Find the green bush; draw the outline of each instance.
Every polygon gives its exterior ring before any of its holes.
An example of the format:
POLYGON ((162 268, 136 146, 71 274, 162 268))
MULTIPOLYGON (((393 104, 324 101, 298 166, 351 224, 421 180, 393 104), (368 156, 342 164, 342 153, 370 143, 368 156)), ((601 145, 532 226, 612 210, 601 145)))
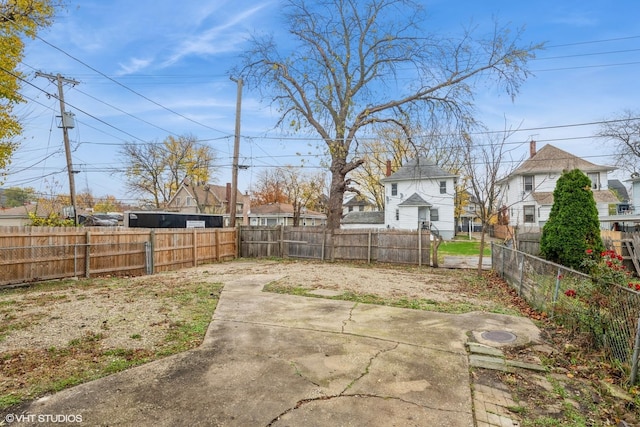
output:
POLYGON ((576 169, 565 173, 558 179, 553 195, 554 201, 549 218, 543 229, 540 246, 541 256, 550 261, 578 270, 584 271, 583 263, 587 249, 600 253, 605 249, 600 235, 600 231, 597 207, 591 189, 591 181, 581 170, 576 169))

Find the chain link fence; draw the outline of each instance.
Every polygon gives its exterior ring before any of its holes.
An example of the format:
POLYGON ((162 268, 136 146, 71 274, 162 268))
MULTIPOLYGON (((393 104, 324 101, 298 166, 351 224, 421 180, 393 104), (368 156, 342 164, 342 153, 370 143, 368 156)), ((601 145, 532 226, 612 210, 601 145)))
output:
POLYGON ((590 276, 568 268, 501 245, 492 244, 492 268, 513 287, 530 305, 573 333, 587 336, 595 348, 601 351, 606 361, 628 378, 630 384, 638 383, 638 366, 640 354, 640 292, 617 285, 601 286, 594 282, 590 276))

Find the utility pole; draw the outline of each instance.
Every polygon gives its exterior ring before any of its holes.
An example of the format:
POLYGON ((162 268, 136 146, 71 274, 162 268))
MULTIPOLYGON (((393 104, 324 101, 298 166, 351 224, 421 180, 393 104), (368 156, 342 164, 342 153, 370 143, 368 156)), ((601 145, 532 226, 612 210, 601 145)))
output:
POLYGON ((239 166, 238 163, 240 139, 240 128, 241 104, 243 81, 242 77, 237 79, 230 77, 231 80, 237 83, 237 97, 236 110, 235 131, 234 146, 232 170, 232 177, 230 203, 229 213, 230 211, 229 227, 235 227, 238 184, 238 170, 239 166))
POLYGON ((56 76, 40 72, 36 72, 36 77, 44 77, 57 84, 58 88, 58 97, 60 105, 61 119, 61 127, 63 131, 63 137, 65 149, 70 191, 70 198, 73 211, 74 225, 78 225, 78 217, 76 199, 75 182, 74 175, 75 171, 73 170, 70 146, 68 132, 68 128, 73 128, 74 125, 71 113, 66 113, 65 108, 63 85, 65 83, 76 86, 79 82, 75 80, 62 77, 59 73, 56 76))

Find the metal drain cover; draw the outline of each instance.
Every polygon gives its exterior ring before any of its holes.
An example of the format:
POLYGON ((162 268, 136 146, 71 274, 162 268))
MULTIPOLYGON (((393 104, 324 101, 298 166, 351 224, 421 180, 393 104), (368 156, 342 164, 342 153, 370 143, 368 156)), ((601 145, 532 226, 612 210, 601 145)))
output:
POLYGON ((512 333, 505 331, 486 331, 481 334, 482 338, 487 340, 496 342, 501 343, 509 343, 515 341, 517 337, 512 333))

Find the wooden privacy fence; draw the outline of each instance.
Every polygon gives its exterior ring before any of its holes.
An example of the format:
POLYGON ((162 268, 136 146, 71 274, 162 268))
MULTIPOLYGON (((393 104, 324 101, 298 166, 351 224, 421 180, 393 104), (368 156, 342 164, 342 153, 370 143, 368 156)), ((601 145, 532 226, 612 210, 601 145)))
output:
POLYGON ((0 285, 82 276, 87 277, 99 275, 140 275, 180 269, 236 257, 236 229, 144 229, 92 227, 83 228, 67 227, 0 227, 0 285))
POLYGON ((281 226, 267 227, 243 226, 239 229, 239 256, 251 258, 271 257, 353 261, 409 264, 420 265, 429 265, 431 236, 428 230, 347 229, 330 231, 319 227, 295 227, 281 226))

